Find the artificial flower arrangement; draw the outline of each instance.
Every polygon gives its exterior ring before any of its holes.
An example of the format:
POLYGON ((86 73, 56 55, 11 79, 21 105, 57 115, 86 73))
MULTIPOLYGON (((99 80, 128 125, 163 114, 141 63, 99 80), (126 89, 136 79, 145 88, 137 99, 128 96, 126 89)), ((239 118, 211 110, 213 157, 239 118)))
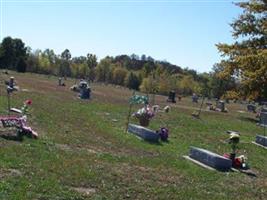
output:
POLYGON ((167 141, 169 136, 169 130, 167 128, 163 127, 162 128, 161 127, 159 131, 156 131, 156 133, 158 133, 160 137, 161 140, 163 141, 167 141))
POLYGON ((227 158, 232 160, 232 165, 234 168, 241 169, 247 169, 249 168, 247 163, 247 159, 244 155, 236 156, 238 147, 238 144, 240 140, 240 135, 237 133, 231 133, 230 136, 229 140, 229 144, 231 145, 232 152, 229 154, 224 154, 223 156, 227 158))
POLYGON ((139 120, 140 125, 146 127, 148 126, 151 119, 155 116, 155 112, 152 107, 148 106, 150 105, 145 105, 144 107, 140 109, 132 115, 135 117, 139 120))
POLYGON ((32 138, 37 138, 38 136, 37 132, 35 132, 32 128, 27 125, 27 117, 29 106, 30 104, 31 106, 32 102, 31 100, 26 100, 20 110, 18 109, 12 108, 11 111, 16 112, 20 114, 22 114, 22 116, 16 116, 0 117, 0 121, 2 122, 3 127, 16 127, 17 129, 17 135, 19 139, 23 139, 21 138, 25 135, 28 136, 32 138))
POLYGON ((29 107, 32 103, 32 100, 28 99, 29 100, 26 100, 21 108, 22 114, 24 115, 28 114, 29 108, 29 107))

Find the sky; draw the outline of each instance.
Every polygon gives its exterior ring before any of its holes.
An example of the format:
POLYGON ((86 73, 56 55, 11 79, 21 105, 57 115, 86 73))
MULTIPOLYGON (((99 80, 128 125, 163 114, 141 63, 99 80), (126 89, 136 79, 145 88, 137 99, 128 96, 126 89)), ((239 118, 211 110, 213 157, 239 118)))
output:
POLYGON ((134 53, 141 56, 143 54, 148 55, 157 60, 164 60, 182 67, 183 68, 187 67, 195 70, 199 72, 206 72, 210 71, 215 63, 220 61, 221 58, 215 44, 220 43, 229 43, 233 42, 230 24, 243 11, 233 4, 234 0, 129 0, 36 0, 0 0, 0 12, 1 22, 0 39, 9 36, 22 39, 25 44, 34 50, 39 49, 43 50, 47 48, 53 49, 58 55, 67 48, 71 51, 72 56, 84 56, 88 53, 95 53, 100 60, 106 56, 114 56, 124 54, 130 55, 134 53))

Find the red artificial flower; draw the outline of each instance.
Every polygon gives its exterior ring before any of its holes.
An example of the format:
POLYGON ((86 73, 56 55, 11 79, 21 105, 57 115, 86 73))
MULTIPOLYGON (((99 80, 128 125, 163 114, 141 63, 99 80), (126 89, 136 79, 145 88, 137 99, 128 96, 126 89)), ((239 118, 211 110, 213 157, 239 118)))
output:
POLYGON ((29 99, 25 101, 25 104, 30 105, 32 104, 32 100, 29 99))

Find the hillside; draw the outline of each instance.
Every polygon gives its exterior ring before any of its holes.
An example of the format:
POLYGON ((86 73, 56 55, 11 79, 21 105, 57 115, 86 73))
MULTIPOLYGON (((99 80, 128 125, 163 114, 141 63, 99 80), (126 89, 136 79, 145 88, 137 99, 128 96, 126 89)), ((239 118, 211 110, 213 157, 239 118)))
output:
MULTIPOLYGON (((166 125, 170 131, 169 142, 156 144, 147 143, 125 132, 126 117, 128 112, 128 101, 133 92, 129 89, 102 84, 92 84, 92 100, 87 101, 79 100, 76 93, 70 91, 69 87, 75 83, 75 79, 68 79, 65 87, 57 87, 57 77, 27 73, 21 74, 12 72, 8 75, 1 74, 3 80, 13 75, 21 89, 26 90, 13 93, 11 99, 12 106, 19 107, 25 99, 32 99, 32 104, 29 118, 30 124, 41 136, 36 140, 26 138, 22 141, 17 141, 12 137, 6 137, 15 133, 1 128, 0 145, 0 199, 18 199, 23 200, 38 199, 167 199, 264 199, 267 194, 267 164, 266 150, 250 143, 255 140, 255 135, 262 132, 262 128, 256 126, 254 115, 246 112, 242 113, 236 111, 241 110, 245 111, 245 105, 237 104, 226 105, 230 113, 222 113, 207 111, 203 111, 201 120, 192 119, 191 114, 200 104, 193 104, 189 98, 185 98, 175 104, 167 104, 165 96, 156 95, 155 103, 161 106, 171 105, 171 113, 158 115, 151 122, 150 129, 158 129, 160 125, 166 125), (226 173, 206 170, 184 159, 182 155, 188 155, 190 146, 202 147, 221 154, 230 151, 230 147, 225 141, 228 137, 225 130, 238 130, 241 134, 240 154, 245 154, 251 167, 256 173, 258 177, 251 177, 247 175, 235 172, 226 173)), ((6 99, 4 86, 1 85, 0 110, 2 115, 6 114, 6 99)), ((135 110, 141 106, 134 106, 135 110)), ((131 122, 137 122, 133 118, 131 122)))

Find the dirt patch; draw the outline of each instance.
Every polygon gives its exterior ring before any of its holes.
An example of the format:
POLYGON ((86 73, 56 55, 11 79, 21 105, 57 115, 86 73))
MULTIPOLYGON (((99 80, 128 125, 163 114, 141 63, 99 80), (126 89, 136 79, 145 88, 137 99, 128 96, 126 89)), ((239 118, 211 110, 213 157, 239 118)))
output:
POLYGON ((84 150, 88 152, 89 153, 95 154, 102 153, 101 151, 97 151, 93 149, 86 148, 76 147, 65 144, 55 144, 56 147, 62 150, 67 151, 79 151, 84 150))
POLYGON ((84 195, 88 196, 93 194, 96 193, 96 189, 92 188, 80 187, 72 187, 71 189, 83 195, 84 195))
POLYGON ((4 178, 9 177, 21 176, 22 174, 22 172, 16 169, 0 169, 0 180, 4 178))

